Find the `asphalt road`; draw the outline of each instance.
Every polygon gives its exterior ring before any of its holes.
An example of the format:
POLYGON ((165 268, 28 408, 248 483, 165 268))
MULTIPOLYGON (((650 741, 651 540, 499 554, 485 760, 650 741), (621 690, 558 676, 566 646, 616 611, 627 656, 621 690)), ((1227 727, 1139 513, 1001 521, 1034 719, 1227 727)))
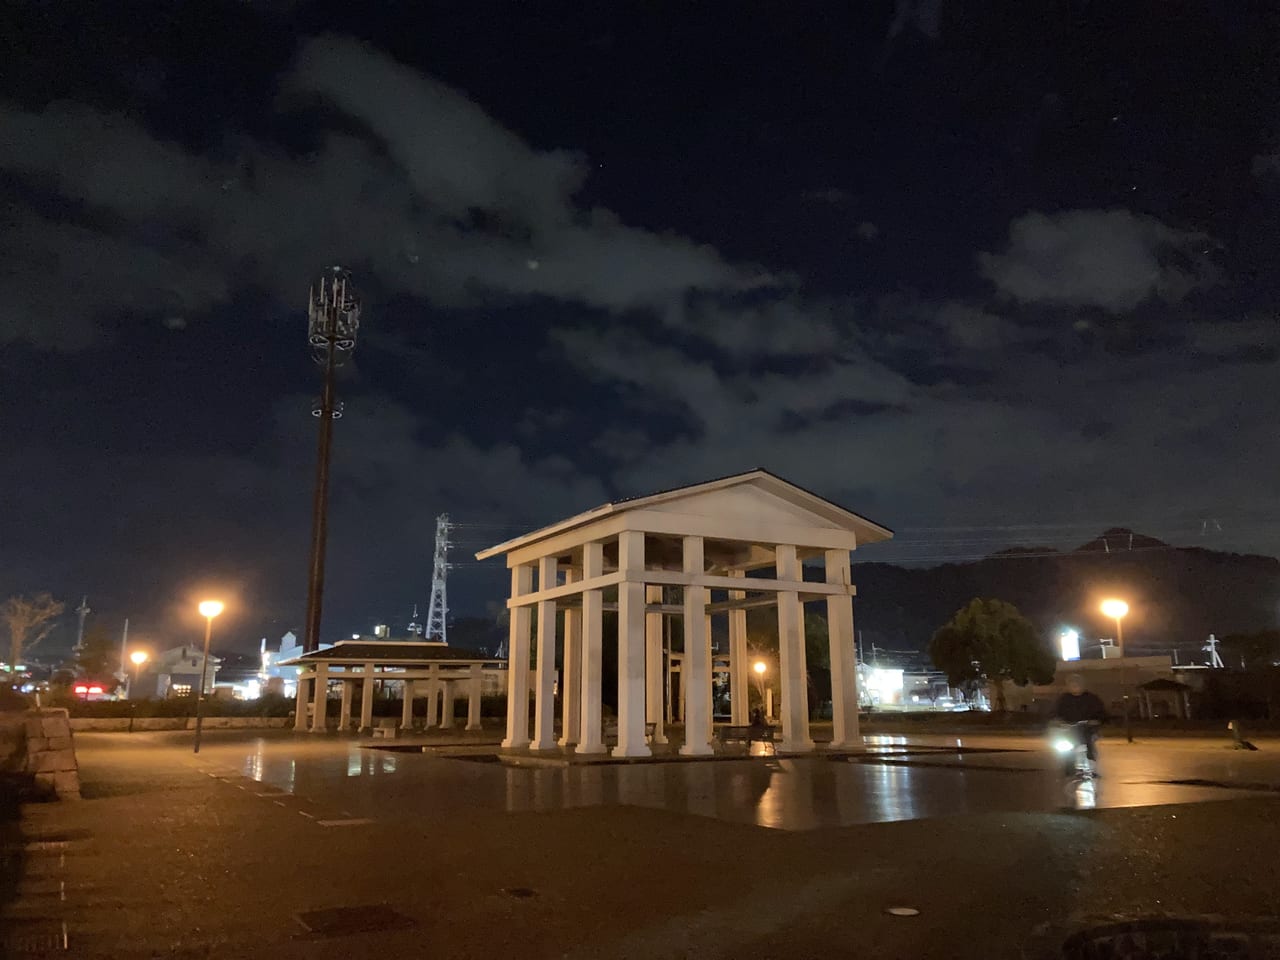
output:
POLYGON ((1279 901, 1280 748, 1246 755, 1209 742, 1107 743, 1094 809, 1073 809, 1039 743, 1021 738, 954 741, 890 738, 870 744, 880 755, 846 759, 768 760, 531 770, 440 756, 372 750, 332 738, 214 734, 195 758, 186 736, 79 735, 86 801, 26 807, 22 850, 11 843, 9 866, 23 874, 5 911, 6 941, 12 956, 324 958, 475 957, 1047 957, 1070 931, 1116 916, 1221 915, 1234 922, 1270 914, 1279 901), (325 923, 385 922, 382 930, 324 932, 325 923), (892 906, 920 911, 906 918, 885 913, 892 906))

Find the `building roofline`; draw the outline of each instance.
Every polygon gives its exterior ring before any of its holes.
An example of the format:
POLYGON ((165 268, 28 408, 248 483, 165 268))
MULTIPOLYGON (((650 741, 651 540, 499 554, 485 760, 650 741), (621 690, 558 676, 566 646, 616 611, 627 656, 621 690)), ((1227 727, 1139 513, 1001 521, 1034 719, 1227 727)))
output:
POLYGON ((606 517, 637 509, 650 504, 693 494, 707 490, 732 486, 759 478, 783 485, 845 515, 851 523, 866 526, 883 535, 879 540, 893 537, 893 530, 763 468, 754 469, 688 485, 670 488, 646 494, 615 500, 521 535, 477 552, 475 556, 477 560, 485 560, 537 542, 606 517))

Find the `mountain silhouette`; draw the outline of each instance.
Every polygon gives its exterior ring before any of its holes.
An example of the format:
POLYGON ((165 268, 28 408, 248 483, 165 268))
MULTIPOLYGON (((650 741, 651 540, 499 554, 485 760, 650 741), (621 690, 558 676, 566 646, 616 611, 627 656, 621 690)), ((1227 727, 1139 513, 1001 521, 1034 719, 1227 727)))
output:
POLYGON ((1113 528, 1070 551, 1021 547, 999 552, 979 561, 913 568, 884 563, 857 563, 853 571, 856 585, 855 620, 865 650, 872 644, 889 650, 924 651, 934 631, 973 597, 992 597, 1013 603, 1049 637, 1066 628, 1077 629, 1085 643, 1115 636, 1115 625, 1097 609, 1103 599, 1113 596, 1127 600, 1131 611, 1122 623, 1129 654, 1164 653, 1180 646, 1183 662, 1202 659, 1197 648, 1208 636, 1275 629, 1280 615, 1280 559, 1223 552, 1194 547, 1178 547, 1127 529, 1113 528))

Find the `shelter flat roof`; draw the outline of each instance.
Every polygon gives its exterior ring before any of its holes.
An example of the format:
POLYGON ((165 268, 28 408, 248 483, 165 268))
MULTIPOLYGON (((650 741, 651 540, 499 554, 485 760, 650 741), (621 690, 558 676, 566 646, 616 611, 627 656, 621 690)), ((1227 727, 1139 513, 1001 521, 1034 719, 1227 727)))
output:
POLYGON ((281 663, 281 665, 301 665, 322 662, 360 664, 372 661, 379 664, 409 666, 436 663, 505 663, 503 659, 489 656, 481 652, 434 642, 362 641, 340 641, 331 647, 311 652, 281 663))

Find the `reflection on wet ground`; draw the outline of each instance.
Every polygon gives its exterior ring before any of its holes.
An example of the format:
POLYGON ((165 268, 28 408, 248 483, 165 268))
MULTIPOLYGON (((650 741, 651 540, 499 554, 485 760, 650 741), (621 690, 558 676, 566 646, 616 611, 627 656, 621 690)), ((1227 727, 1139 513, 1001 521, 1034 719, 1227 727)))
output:
POLYGON ((343 741, 263 740, 206 748, 211 757, 271 789, 341 808, 346 815, 388 819, 481 812, 535 813, 587 807, 630 805, 785 830, 806 830, 866 823, 1008 811, 1043 811, 1200 802, 1244 795, 1242 790, 1170 783, 1195 778, 1228 784, 1280 781, 1280 764, 1275 760, 1246 763, 1221 751, 1120 745, 1103 748, 1103 778, 1080 789, 1069 789, 1050 754, 1033 742, 868 738, 868 753, 859 756, 757 757, 720 761, 587 766, 514 767, 374 749, 343 741))

